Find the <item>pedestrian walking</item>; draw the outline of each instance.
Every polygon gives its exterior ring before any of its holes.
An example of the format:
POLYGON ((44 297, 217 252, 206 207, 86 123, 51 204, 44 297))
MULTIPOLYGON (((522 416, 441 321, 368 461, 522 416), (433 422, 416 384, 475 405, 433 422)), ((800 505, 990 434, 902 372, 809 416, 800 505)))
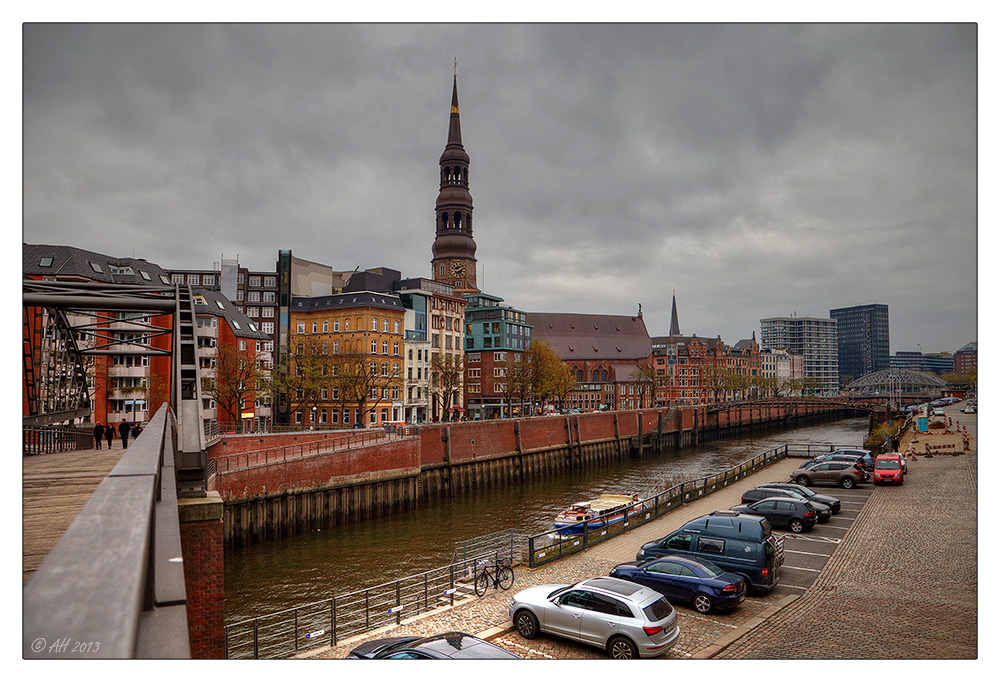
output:
POLYGON ((96 449, 101 449, 101 445, 104 434, 105 428, 99 421, 94 424, 93 433, 95 440, 96 449))
POLYGON ((105 427, 105 437, 107 441, 109 451, 112 447, 115 434, 116 433, 115 428, 110 421, 105 427))
POLYGON ((123 449, 127 448, 127 444, 130 428, 130 427, 127 421, 123 419, 120 424, 118 430, 121 438, 122 444, 123 449))

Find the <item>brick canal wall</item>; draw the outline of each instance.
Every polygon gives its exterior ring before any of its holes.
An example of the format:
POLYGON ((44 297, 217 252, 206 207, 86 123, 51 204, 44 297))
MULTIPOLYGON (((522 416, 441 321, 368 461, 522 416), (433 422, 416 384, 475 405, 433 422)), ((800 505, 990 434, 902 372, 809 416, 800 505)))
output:
MULTIPOLYGON (((311 455, 272 464, 215 473, 208 484, 224 499, 224 532, 226 545, 240 545, 283 537, 319 528, 327 528, 415 508, 421 501, 453 497, 489 487, 522 483, 578 468, 684 448, 705 440, 747 435, 767 429, 782 428, 844 416, 843 406, 796 404, 785 406, 747 405, 709 413, 704 406, 537 417, 527 419, 428 424, 421 427, 416 436, 348 450, 311 455)), ((208 449, 212 460, 255 449, 321 440, 333 434, 312 433, 226 439, 208 449)))

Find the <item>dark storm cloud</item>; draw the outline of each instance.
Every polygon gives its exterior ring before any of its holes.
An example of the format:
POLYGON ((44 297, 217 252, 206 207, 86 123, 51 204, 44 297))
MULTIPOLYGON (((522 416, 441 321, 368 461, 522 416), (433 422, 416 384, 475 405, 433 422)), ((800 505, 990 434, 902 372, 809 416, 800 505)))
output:
POLYGON ((667 333, 671 292, 676 289, 683 331, 735 342, 759 329, 759 318, 792 314, 826 316, 831 308, 874 302, 890 304, 892 349, 955 350, 976 337, 976 28, 972 25, 28 25, 24 28, 24 239, 147 258, 167 267, 207 268, 223 254, 254 268, 272 268, 278 248, 342 269, 387 265, 414 276, 428 276, 439 158, 446 140, 453 57, 457 57, 464 143, 470 156, 481 286, 525 310, 633 314, 640 302, 651 334, 667 333))

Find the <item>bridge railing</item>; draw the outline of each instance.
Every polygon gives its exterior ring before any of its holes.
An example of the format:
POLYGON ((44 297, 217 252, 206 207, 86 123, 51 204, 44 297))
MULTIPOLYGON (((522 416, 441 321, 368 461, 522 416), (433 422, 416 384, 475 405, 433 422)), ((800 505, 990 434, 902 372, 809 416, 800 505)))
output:
POLYGON ((23 454, 27 456, 93 448, 94 444, 94 437, 92 431, 61 426, 23 426, 23 454))
POLYGON ((207 471, 208 475, 265 466, 296 459, 365 447, 378 443, 410 437, 403 432, 387 432, 383 430, 367 430, 369 431, 340 434, 333 433, 322 439, 304 443, 264 449, 210 458, 207 471))
POLYGON ((22 657, 29 658, 71 659, 190 658, 185 587, 181 550, 174 469, 174 419, 165 403, 107 477, 103 480, 23 590, 22 657))

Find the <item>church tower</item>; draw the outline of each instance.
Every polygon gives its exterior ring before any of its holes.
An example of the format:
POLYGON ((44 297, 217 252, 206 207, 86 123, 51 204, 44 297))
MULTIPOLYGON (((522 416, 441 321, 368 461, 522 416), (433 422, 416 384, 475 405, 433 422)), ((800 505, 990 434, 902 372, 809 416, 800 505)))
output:
POLYGON ((476 245, 472 235, 472 223, 473 203, 469 188, 468 174, 470 158, 462 145, 457 87, 457 65, 454 77, 450 119, 447 143, 439 160, 440 170, 440 188, 436 204, 436 233, 432 248, 432 279, 455 286, 456 294, 478 293, 476 266, 476 245))

